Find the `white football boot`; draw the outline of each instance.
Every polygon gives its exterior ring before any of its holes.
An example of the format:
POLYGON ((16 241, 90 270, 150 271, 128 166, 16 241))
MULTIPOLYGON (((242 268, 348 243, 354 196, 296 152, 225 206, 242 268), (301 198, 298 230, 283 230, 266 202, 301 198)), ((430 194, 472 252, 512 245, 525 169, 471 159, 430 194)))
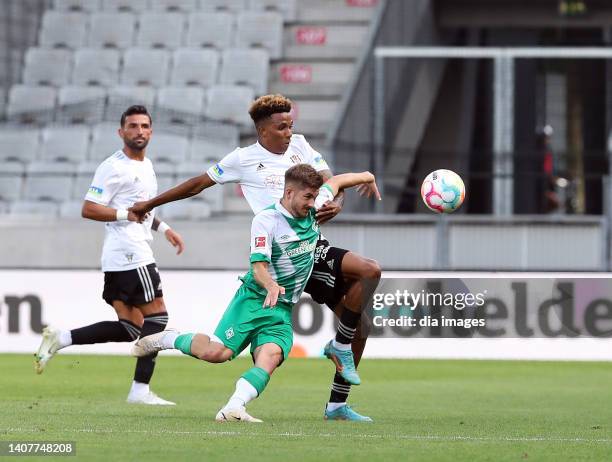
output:
POLYGON ((140 357, 147 356, 165 349, 170 349, 163 345, 163 339, 167 333, 171 332, 176 333, 176 330, 167 330, 150 335, 141 338, 136 341, 132 348, 131 353, 133 356, 140 357))
POLYGON ((258 423, 262 423, 263 421, 252 416, 247 413, 245 408, 244 407, 240 408, 232 409, 228 409, 222 408, 217 414, 215 420, 218 422, 241 422, 258 423))
POLYGON ((35 355, 35 370, 37 374, 42 374, 48 362, 60 348, 59 335, 59 331, 49 327, 45 327, 43 331, 43 338, 36 354, 35 355))
POLYGON ((148 391, 148 392, 140 394, 130 394, 127 399, 127 403, 132 404, 157 405, 164 406, 174 406, 177 404, 175 403, 161 398, 152 391, 148 391))

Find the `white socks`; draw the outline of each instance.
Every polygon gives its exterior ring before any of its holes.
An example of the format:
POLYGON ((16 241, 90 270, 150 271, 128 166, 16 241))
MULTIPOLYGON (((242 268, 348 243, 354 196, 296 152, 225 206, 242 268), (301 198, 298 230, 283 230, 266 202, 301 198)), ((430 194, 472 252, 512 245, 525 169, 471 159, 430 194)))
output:
POLYGON ((235 392, 232 396, 228 402, 224 407, 224 409, 236 409, 245 407, 247 403, 254 399, 258 396, 257 390, 246 380, 244 378, 240 378, 236 383, 236 388, 235 392))
POLYGON ((149 393, 150 389, 149 388, 149 384, 142 383, 134 381, 133 380, 132 385, 129 394, 130 396, 135 395, 140 396, 138 395, 143 395, 149 393))
POLYGON ((346 402, 340 403, 332 402, 328 402, 327 405, 327 410, 331 412, 332 412, 341 407, 346 405, 346 402))
POLYGON ((72 345, 72 340, 71 331, 69 330, 61 330, 59 333, 59 340, 60 348, 64 348, 68 346, 72 345))
POLYGON ((173 331, 168 331, 162 338, 162 342, 161 340, 162 346, 166 349, 175 349, 174 345, 175 341, 180 334, 179 332, 173 331))
POLYGON ((337 349, 343 351, 347 351, 351 349, 351 344, 345 344, 337 342, 335 339, 332 342, 332 346, 337 349))

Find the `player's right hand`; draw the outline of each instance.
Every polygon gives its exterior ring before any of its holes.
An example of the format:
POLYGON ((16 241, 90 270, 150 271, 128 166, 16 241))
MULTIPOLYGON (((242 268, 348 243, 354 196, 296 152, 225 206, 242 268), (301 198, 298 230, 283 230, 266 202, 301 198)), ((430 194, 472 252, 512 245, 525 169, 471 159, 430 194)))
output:
POLYGON ((133 213, 137 218, 137 222, 142 223, 147 217, 149 211, 150 213, 150 208, 149 208, 146 200, 141 202, 137 202, 131 206, 133 207, 128 208, 128 212, 133 213))
POLYGON ((264 308, 269 306, 271 308, 275 307, 278 300, 279 295, 285 294, 285 288, 275 283, 270 285, 267 289, 267 295, 264 301, 263 306, 264 308))
MULTIPOLYGON (((142 222, 139 217, 139 216, 134 213, 133 211, 129 210, 128 211, 128 218, 127 216, 128 221, 135 222, 142 222)), ((146 219, 146 216, 145 217, 146 219)))

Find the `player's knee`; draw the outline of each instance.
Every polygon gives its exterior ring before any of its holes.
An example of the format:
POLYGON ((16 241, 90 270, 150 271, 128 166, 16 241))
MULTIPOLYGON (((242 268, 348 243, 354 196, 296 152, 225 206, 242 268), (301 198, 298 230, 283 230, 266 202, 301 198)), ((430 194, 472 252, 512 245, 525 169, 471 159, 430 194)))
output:
POLYGON ((374 260, 370 259, 364 259, 363 269, 361 274, 363 279, 366 279, 376 281, 380 280, 381 276, 381 268, 378 262, 374 260))
POLYGON ((124 335, 121 339, 121 341, 130 342, 136 340, 141 334, 141 327, 127 319, 121 319, 120 317, 119 322, 123 327, 125 331, 124 335))

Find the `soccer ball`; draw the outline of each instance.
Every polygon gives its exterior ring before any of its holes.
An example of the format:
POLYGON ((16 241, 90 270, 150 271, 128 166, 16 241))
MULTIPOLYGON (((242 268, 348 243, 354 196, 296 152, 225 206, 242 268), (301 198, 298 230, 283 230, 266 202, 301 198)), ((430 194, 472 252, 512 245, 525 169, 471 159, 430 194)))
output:
POLYGON ((451 213, 460 207, 464 200, 465 196, 465 187, 461 177, 451 170, 440 169, 434 171, 427 176, 424 180, 421 187, 421 196, 426 206, 431 210, 437 213, 451 213))

